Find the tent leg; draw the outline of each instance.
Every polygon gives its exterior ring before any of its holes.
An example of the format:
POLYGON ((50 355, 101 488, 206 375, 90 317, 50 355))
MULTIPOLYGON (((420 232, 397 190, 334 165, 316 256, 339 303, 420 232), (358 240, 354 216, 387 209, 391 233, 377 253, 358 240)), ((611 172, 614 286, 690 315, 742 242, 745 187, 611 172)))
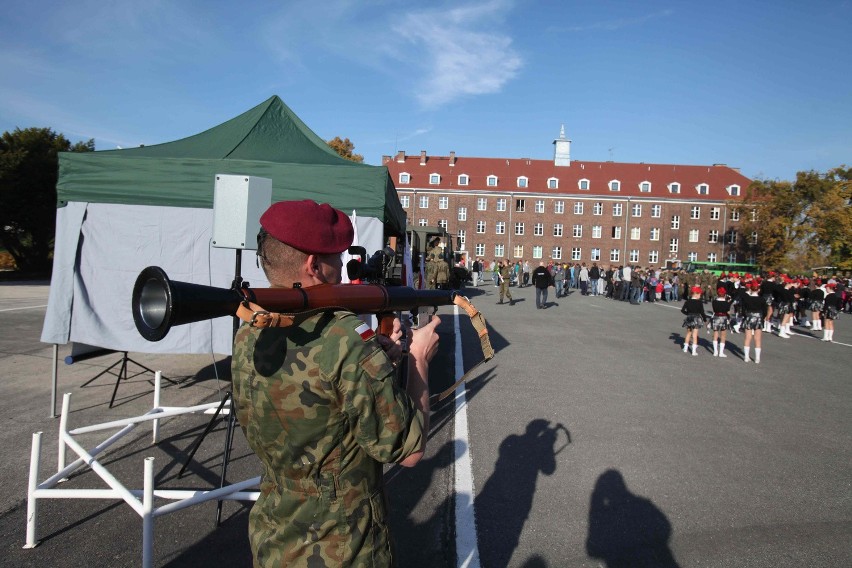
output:
POLYGON ((56 407, 58 383, 58 344, 53 344, 52 367, 51 403, 49 418, 56 418, 56 407))

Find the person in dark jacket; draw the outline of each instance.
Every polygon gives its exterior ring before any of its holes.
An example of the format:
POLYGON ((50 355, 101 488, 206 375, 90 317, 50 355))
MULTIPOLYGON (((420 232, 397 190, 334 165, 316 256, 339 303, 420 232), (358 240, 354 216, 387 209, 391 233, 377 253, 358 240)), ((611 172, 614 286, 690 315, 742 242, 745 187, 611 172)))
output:
POLYGON ((686 336, 683 347, 683 353, 688 352, 691 339, 692 345, 692 355, 697 357, 697 350, 699 334, 699 329, 705 324, 706 318, 701 298, 702 294, 702 290, 700 286, 694 286, 690 291, 690 298, 685 301, 681 311, 686 316, 682 326, 687 328, 686 336))
POLYGON ((545 266, 543 262, 540 262, 540 265, 532 272, 531 276, 532 282, 536 289, 536 305, 537 309, 545 309, 547 305, 548 287, 553 285, 551 274, 545 266))

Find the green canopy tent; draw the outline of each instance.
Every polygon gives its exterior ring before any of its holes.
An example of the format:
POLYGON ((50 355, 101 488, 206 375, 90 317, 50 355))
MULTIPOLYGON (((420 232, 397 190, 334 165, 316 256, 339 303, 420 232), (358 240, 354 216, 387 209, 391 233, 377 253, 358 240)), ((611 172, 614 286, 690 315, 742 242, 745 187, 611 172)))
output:
MULTIPOLYGON (((210 246, 215 174, 232 174, 271 178, 273 202, 288 199, 309 199, 329 203, 356 218, 357 241, 371 251, 382 247, 388 235, 404 235, 405 215, 386 167, 358 164, 339 157, 288 108, 277 96, 214 128, 188 138, 152 146, 87 153, 61 153, 59 159, 57 233, 49 303, 41 340, 53 344, 79 343, 121 351, 168 353, 230 353, 230 317, 173 328, 160 343, 146 342, 135 330, 130 307, 132 287, 137 275, 145 266, 159 265, 175 280, 229 288, 235 274, 235 252, 210 246)), ((253 251, 245 251, 241 275, 255 287, 269 285, 256 265, 253 251)))

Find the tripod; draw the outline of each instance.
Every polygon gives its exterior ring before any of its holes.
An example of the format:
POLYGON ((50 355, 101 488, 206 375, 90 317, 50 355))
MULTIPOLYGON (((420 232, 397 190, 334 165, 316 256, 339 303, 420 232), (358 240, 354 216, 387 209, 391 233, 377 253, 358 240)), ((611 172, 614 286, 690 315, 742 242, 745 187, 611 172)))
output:
MULTIPOLYGON (((224 409, 228 404, 227 415, 228 413, 225 445, 222 460, 222 469, 219 488, 225 487, 227 469, 230 458, 234 431, 236 423, 236 415, 233 398, 232 390, 228 389, 205 429, 197 439, 193 447, 178 474, 178 478, 182 477, 197 451, 206 437, 213 428, 224 409)), ((236 256, 235 263, 235 275, 232 285, 233 289, 238 289, 244 284, 241 275, 241 249, 235 249, 236 256)), ((223 501, 217 501, 216 526, 220 525, 223 501)), ((232 337, 235 337, 240 325, 240 319, 234 316, 232 337)))
MULTIPOLYGON (((120 359, 87 381, 80 386, 84 387, 106 374, 111 374, 117 377, 109 405, 109 409, 113 407, 118 388, 121 381, 130 379, 128 364, 131 363, 142 369, 133 374, 132 378, 146 372, 155 373, 152 369, 130 358, 127 351, 123 351, 120 359), (115 366, 119 366, 118 372, 114 371, 115 366)), ((102 355, 112 351, 106 350, 99 350, 94 352, 90 355, 85 353, 83 356, 65 358, 67 364, 82 361, 88 358, 102 355)), ((175 383, 166 377, 161 377, 171 382, 175 383)))

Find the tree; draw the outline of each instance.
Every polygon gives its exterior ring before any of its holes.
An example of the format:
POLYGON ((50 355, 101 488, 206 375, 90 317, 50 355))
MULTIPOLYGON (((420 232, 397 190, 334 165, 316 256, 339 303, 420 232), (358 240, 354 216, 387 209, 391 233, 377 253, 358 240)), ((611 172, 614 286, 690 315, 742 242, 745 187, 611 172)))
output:
POLYGON ((340 156, 348 160, 359 163, 363 163, 364 159, 362 155, 354 154, 354 144, 348 138, 342 139, 338 136, 327 142, 328 146, 334 150, 340 156))
POLYGON ((58 152, 63 151, 81 152, 94 150, 94 140, 73 144, 62 135, 54 132, 48 128, 28 128, 23 130, 16 128, 14 132, 4 132, 0 140, 0 243, 13 257, 20 271, 46 274, 51 268, 51 253, 54 236, 57 199, 56 188, 58 177, 58 152))
POLYGON ((841 270, 852 269, 852 189, 852 170, 844 167, 832 169, 824 175, 814 171, 798 172, 795 182, 758 180, 752 183, 746 192, 743 202, 738 207, 742 218, 740 229, 746 237, 738 242, 739 252, 747 255, 754 254, 759 264, 767 269, 775 269, 797 273, 805 273, 812 267, 824 265, 836 266, 841 270), (756 240, 750 239, 749 235, 756 235, 756 240))

